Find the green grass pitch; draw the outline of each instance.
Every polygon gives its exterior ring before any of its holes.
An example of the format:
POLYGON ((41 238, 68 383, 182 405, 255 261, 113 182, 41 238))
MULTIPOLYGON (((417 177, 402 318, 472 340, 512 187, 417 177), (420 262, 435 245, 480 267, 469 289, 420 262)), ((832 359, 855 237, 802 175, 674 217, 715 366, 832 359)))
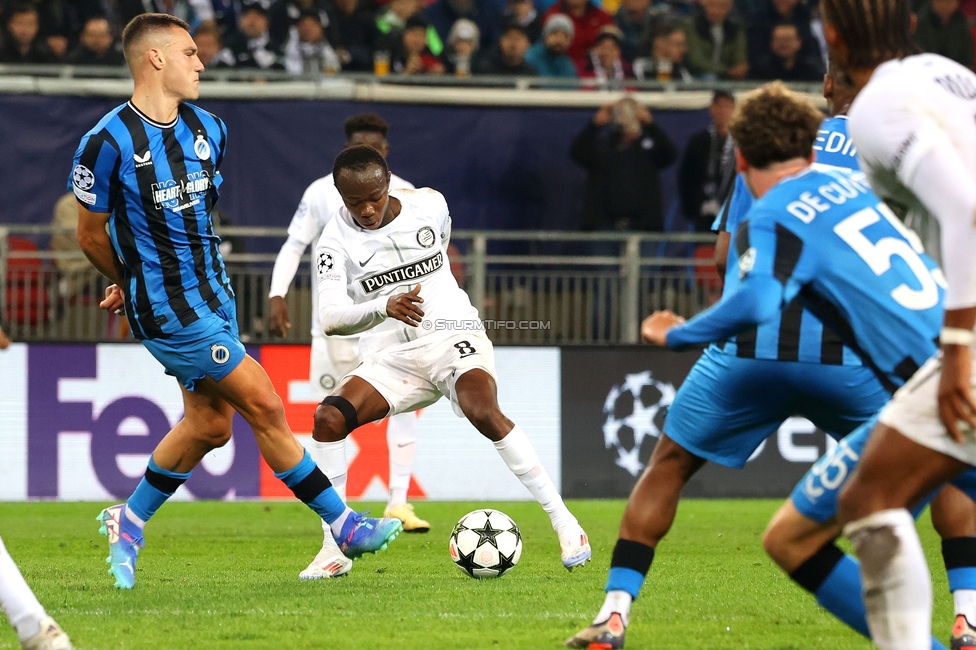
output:
MULTIPOLYGON (((97 533, 98 504, 50 503, 0 504, 0 535, 48 611, 64 626, 81 650, 366 648, 554 648, 591 619, 602 603, 602 589, 623 506, 622 501, 577 501, 569 504, 584 525, 593 546, 595 561, 570 575, 560 564, 556 539, 543 512, 533 503, 418 503, 418 512, 434 525, 427 535, 401 535, 386 552, 357 561, 350 576, 335 580, 299 581, 297 575, 319 548, 321 532, 317 520, 299 503, 172 503, 165 506, 147 528, 148 544, 139 561, 137 587, 128 593, 115 590, 105 568, 106 540, 97 533), (502 579, 475 581, 454 568, 447 551, 448 534, 456 520, 467 511, 489 505, 505 511, 519 524, 525 543, 520 565, 502 579)), ((653 650, 685 648, 797 650, 815 648, 864 650, 871 646, 817 607, 811 597, 784 577, 762 553, 760 534, 779 501, 693 501, 683 502, 673 531, 661 545, 642 597, 634 605, 626 647, 653 650)), ((919 525, 934 575, 936 634, 947 638, 952 612, 937 541, 926 514, 919 525)), ((19 648, 10 626, 0 626, 0 648, 19 648)))

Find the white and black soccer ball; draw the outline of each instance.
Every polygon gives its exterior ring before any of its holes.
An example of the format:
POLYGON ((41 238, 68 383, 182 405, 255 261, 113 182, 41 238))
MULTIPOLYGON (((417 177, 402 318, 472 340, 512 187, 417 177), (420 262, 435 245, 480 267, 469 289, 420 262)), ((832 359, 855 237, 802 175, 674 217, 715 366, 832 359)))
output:
POLYGON ((672 404, 677 390, 672 384, 656 380, 650 371, 627 374, 623 383, 614 385, 608 393, 603 409, 606 418, 603 427, 605 448, 616 452, 615 464, 637 477, 643 471, 645 464, 640 458, 642 445, 647 438, 659 438, 668 407, 672 404))
POLYGON ((520 532, 514 521, 507 515, 499 511, 490 509, 479 509, 466 514, 458 522, 450 535, 449 550, 452 559, 458 568, 468 576, 479 579, 500 577, 511 570, 519 561, 522 551, 522 540, 520 532))

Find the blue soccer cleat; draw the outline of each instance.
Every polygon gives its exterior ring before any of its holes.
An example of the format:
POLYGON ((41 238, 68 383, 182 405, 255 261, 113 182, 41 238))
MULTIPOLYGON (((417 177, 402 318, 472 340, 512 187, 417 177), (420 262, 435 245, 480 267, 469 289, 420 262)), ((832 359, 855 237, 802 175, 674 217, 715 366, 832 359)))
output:
POLYGON ((126 518, 126 504, 121 504, 104 509, 96 519, 102 523, 99 532, 108 538, 110 554, 106 561, 110 566, 109 573, 115 577, 116 581, 115 586, 121 589, 130 589, 134 587, 136 562, 139 552, 145 544, 140 528, 126 518))
POLYGON ((357 559, 367 553, 374 553, 386 549, 391 541, 396 538, 403 529, 402 524, 397 518, 371 518, 364 516, 368 513, 358 513, 354 512, 347 517, 342 527, 342 531, 339 536, 335 536, 335 540, 345 556, 351 559, 357 559))

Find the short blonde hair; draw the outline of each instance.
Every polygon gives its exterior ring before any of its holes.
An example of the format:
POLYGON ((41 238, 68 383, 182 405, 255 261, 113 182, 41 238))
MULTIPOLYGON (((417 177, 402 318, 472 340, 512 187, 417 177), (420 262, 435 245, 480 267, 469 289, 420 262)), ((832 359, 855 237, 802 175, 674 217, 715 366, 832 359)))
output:
POLYGON ((730 120, 729 131, 743 156, 750 166, 759 169, 764 169, 775 163, 793 159, 809 157, 824 116, 807 97, 789 90, 781 82, 772 82, 761 87, 749 94, 738 107, 730 120))

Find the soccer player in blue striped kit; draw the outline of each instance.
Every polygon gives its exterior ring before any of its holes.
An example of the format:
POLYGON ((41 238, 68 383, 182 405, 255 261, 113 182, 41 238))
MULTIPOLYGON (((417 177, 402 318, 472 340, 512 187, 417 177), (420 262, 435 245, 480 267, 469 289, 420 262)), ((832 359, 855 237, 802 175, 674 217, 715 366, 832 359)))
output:
MULTIPOLYGON (((811 419, 838 439, 873 416, 905 377, 880 375, 833 332, 827 328, 793 295, 777 309, 751 320, 750 311, 729 301, 740 292, 742 251, 730 253, 722 309, 714 308, 676 330, 669 346, 725 341, 710 347, 682 386, 665 423, 665 435, 658 444, 648 468, 631 496, 611 565, 605 604, 592 625, 566 642, 571 647, 622 648, 630 604, 640 590, 658 542, 672 522, 680 489, 706 460, 740 468, 758 444, 788 416, 796 412, 811 419)), ((778 561, 799 584, 817 595, 818 602, 858 632, 868 635, 856 562, 839 551, 833 543, 840 529, 821 529, 822 520, 801 506, 801 514, 820 537, 800 528, 806 537, 791 537, 780 529, 778 561)), ((954 569, 957 556, 973 566, 972 503, 961 492, 947 493, 940 497, 941 532, 949 544, 946 566, 954 569)), ((843 117, 830 119, 819 128, 815 140, 820 166, 856 167, 853 148, 826 144, 846 140, 846 121, 843 117)), ((752 194, 741 174, 734 195, 719 217, 722 232, 734 231, 753 204, 752 194)), ((641 332, 648 341, 682 322, 671 313, 662 313, 649 318, 641 332), (649 331, 648 323, 654 323, 657 333, 649 331)), ((957 589, 976 587, 976 580, 957 574, 957 589)), ((834 78, 829 78, 825 91, 833 95, 834 78)), ((831 502, 836 515, 836 489, 831 502)), ((932 638, 932 648, 944 647, 932 638)))
POLYGON ((78 240, 88 259, 112 282, 101 307, 124 311, 133 333, 182 386, 185 416, 161 441, 150 458, 145 476, 127 502, 105 509, 98 517, 109 540, 111 572, 118 588, 133 588, 137 555, 145 543, 142 529, 155 512, 187 479, 206 453, 230 440, 235 410, 251 424, 261 453, 278 478, 328 524, 347 553, 335 546, 334 575, 349 571, 352 558, 383 549, 402 530, 398 520, 367 518, 349 509, 288 428, 281 401, 262 367, 247 355, 238 335, 234 295, 220 255, 211 215, 222 180, 220 171, 228 130, 220 119, 186 102, 197 98, 201 64, 186 22, 165 14, 143 14, 133 19, 123 33, 123 49, 135 83, 131 100, 108 113, 79 143, 69 184, 79 202, 78 240))

